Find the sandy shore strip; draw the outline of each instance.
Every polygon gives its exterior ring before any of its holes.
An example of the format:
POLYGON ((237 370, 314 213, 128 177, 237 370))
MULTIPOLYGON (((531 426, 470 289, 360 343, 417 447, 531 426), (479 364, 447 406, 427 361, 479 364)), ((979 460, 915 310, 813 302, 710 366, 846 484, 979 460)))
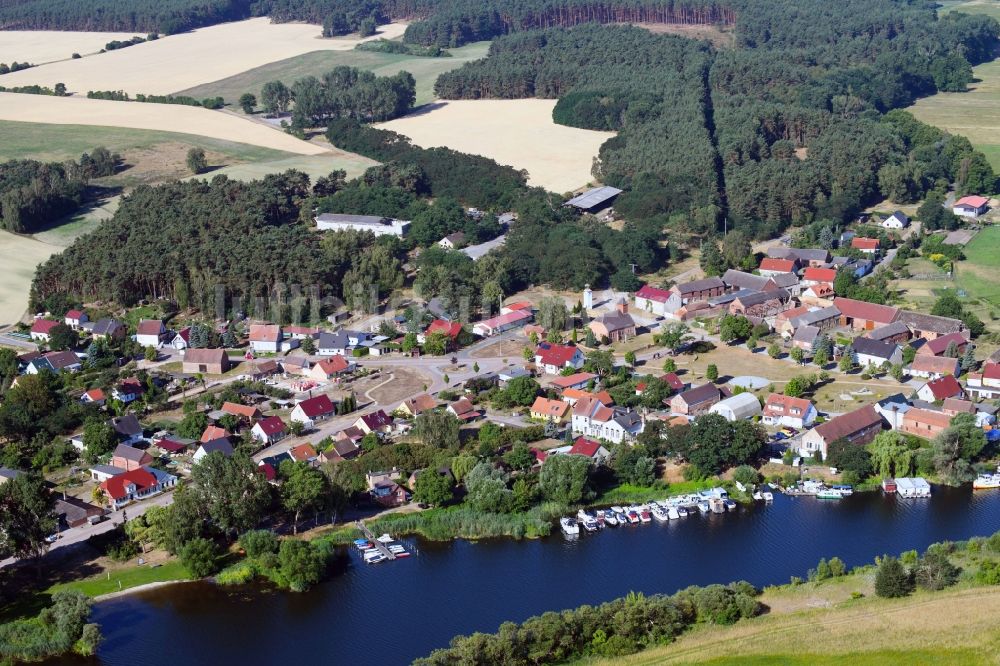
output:
POLYGON ((328 152, 325 148, 298 139, 280 130, 231 114, 192 106, 129 102, 118 102, 70 97, 63 98, 39 95, 0 93, 0 120, 30 121, 40 123, 89 125, 170 131, 206 136, 304 155, 320 155, 328 152))
POLYGON ((169 94, 205 83, 220 80, 269 63, 314 51, 351 51, 357 43, 374 39, 400 37, 407 26, 399 22, 380 26, 375 36, 363 39, 353 36, 322 39, 321 26, 301 23, 272 24, 268 18, 262 17, 206 27, 117 50, 78 59, 58 62, 4 75, 1 83, 7 87, 35 84, 51 87, 60 82, 65 84, 69 92, 85 96, 89 90, 123 90, 132 94, 169 94))
POLYGON ((92 599, 96 602, 106 601, 137 593, 168 586, 195 582, 199 581, 187 580, 171 580, 169 581, 163 581, 153 582, 129 588, 119 591, 97 596, 92 599))
POLYGON ((408 136, 416 145, 427 148, 444 146, 458 151, 486 156, 502 164, 525 170, 529 173, 529 183, 559 193, 567 192, 583 186, 594 179, 591 174, 592 161, 601 145, 616 134, 557 125, 552 119, 552 112, 557 100, 523 99, 519 100, 470 100, 437 102, 422 108, 407 116, 377 126, 408 136))
POLYGON ((33 31, 0 31, 0 62, 9 64, 14 61, 38 65, 60 60, 69 60, 74 53, 85 55, 97 53, 109 42, 116 40, 127 40, 140 33, 66 31, 55 31, 35 30, 33 31))

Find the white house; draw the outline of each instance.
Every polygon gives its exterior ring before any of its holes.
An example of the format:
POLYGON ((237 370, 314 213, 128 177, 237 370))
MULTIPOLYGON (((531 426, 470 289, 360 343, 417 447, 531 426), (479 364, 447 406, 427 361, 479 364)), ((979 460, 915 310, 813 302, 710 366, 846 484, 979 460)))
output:
POLYGON ((489 337, 526 324, 531 320, 533 316, 530 310, 514 310, 479 322, 473 325, 473 333, 482 337, 489 337))
POLYGON ((61 323, 57 321, 44 319, 37 319, 34 322, 30 330, 30 336, 32 340, 44 342, 49 340, 52 329, 61 323))
POLYGON ((759 400, 753 393, 747 392, 734 395, 719 402, 713 405, 709 408, 709 412, 719 414, 731 422, 739 420, 749 419, 761 415, 762 411, 759 400))
POLYGON ((149 347, 158 348, 162 339, 166 332, 166 328, 161 320, 148 320, 142 319, 137 326, 136 342, 143 347, 149 347))
POLYGON ((192 456, 193 462, 197 463, 211 453, 219 452, 227 458, 232 456, 234 451, 230 441, 224 437, 220 437, 201 444, 192 456))
POLYGON ((648 285, 645 285, 635 293, 634 304, 637 310, 660 316, 673 316, 683 305, 680 294, 648 285))
POLYGON ((891 365, 898 365, 902 363, 902 351, 899 345, 891 343, 864 337, 859 337, 854 339, 851 345, 851 350, 857 364, 864 368, 871 367, 880 367, 887 363, 891 365))
POLYGON ((327 395, 322 394, 299 402, 293 409, 290 415, 291 420, 301 423, 308 429, 313 427, 317 421, 326 420, 335 414, 335 408, 332 402, 327 395))
POLYGON ((889 229, 901 229, 906 228, 910 225, 910 220, 907 215, 900 211, 896 211, 882 222, 881 227, 889 229))
POLYGON ((589 438, 617 443, 632 441, 643 429, 643 421, 635 410, 605 406, 596 398, 587 397, 577 400, 573 407, 571 422, 572 432, 589 438))
POLYGON ((281 343, 283 336, 281 327, 277 325, 251 325, 249 333, 249 343, 254 352, 276 353, 281 350, 281 343))
POLYGON ((579 369, 583 367, 585 360, 584 354, 579 348, 572 346, 543 342, 538 345, 534 359, 536 366, 548 374, 559 374, 565 368, 572 368, 579 369))
POLYGON ((74 330, 79 330, 83 324, 89 321, 88 315, 82 310, 73 309, 66 312, 64 319, 65 324, 74 330))
POLYGON ((339 231, 350 230, 370 232, 377 236, 385 235, 404 236, 409 228, 410 221, 406 221, 377 216, 322 213, 315 218, 318 230, 328 230, 339 231))
POLYGON ((816 408, 810 400, 802 398, 796 398, 777 393, 771 393, 766 400, 762 415, 763 422, 768 425, 788 427, 802 429, 811 426, 815 421, 818 414, 816 408))
POLYGON ((969 218, 975 218, 986 212, 989 200, 985 197, 973 195, 963 197, 954 203, 951 211, 956 215, 969 218))

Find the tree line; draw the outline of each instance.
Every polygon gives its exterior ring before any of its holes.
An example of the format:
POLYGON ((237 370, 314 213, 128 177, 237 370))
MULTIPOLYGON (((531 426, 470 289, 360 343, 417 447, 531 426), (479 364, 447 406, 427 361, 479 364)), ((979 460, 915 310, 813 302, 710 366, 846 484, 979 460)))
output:
POLYGON ((83 3, 72 0, 15 0, 0 4, 0 27, 6 30, 57 30, 153 32, 169 35, 208 25, 247 18, 250 14, 251 0, 93 0, 83 3))

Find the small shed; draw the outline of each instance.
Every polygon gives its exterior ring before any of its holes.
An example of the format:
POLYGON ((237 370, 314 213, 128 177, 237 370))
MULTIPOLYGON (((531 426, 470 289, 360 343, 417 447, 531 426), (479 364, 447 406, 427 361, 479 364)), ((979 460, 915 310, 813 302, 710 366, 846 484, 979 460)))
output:
POLYGON ((731 422, 738 420, 748 419, 762 414, 762 409, 758 398, 752 393, 747 392, 738 394, 720 401, 710 408, 708 412, 719 414, 731 422))

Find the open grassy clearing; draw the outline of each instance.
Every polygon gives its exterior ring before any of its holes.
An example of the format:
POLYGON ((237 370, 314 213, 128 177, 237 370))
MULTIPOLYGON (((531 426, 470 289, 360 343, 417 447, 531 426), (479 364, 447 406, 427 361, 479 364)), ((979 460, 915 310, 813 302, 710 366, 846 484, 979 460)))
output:
POLYGON ((9 63, 13 61, 28 62, 37 65, 71 58, 73 54, 87 55, 99 52, 109 41, 130 39, 136 33, 73 31, 0 31, 0 62, 9 63))
POLYGON ((696 24, 670 24, 648 23, 632 24, 658 34, 671 34, 693 39, 707 41, 717 48, 732 47, 736 41, 732 26, 720 26, 696 24))
POLYGON ((961 589, 932 593, 920 593, 900 601, 869 598, 854 600, 840 598, 842 590, 871 588, 869 584, 851 575, 842 585, 835 581, 829 592, 825 591, 826 583, 765 592, 761 601, 772 608, 770 614, 729 627, 703 627, 680 638, 676 643, 628 657, 589 662, 603 664, 810 664, 878 664, 895 663, 942 664, 995 664, 1000 642, 995 623, 1000 610, 1000 587, 961 589), (783 612, 774 602, 786 604, 797 598, 799 602, 783 612))
MULTIPOLYGON (((63 125, 77 125, 162 131, 198 135, 232 143, 240 143, 299 155, 318 155, 328 152, 325 147, 303 141, 281 131, 237 115, 190 106, 96 100, 73 97, 64 98, 36 95, 0 93, 0 120, 63 125)), ((81 142, 89 148, 99 145, 89 129, 78 130, 77 146, 81 142)), ((46 138, 41 145, 56 150, 60 142, 54 138, 46 138)), ((77 159, 82 151, 74 150, 77 159)))
MULTIPOLYGON (((1000 168, 1000 59, 974 67, 973 71, 976 82, 972 83, 968 92, 958 93, 940 93, 920 100, 907 110, 920 120, 959 135, 966 136, 976 148, 982 150, 995 170, 1000 168)), ((1000 2, 992 2, 988 5, 996 10, 996 15, 1000 19, 1000 2)))
POLYGON ((207 151, 225 154, 230 160, 251 162, 282 159, 292 157, 293 153, 199 135, 155 130, 94 126, 75 124, 52 124, 37 122, 0 121, 0 133, 4 140, 0 143, 0 160, 21 159, 33 159, 44 161, 78 160, 83 152, 88 152, 99 146, 103 146, 114 152, 126 154, 131 150, 152 148, 163 143, 179 143, 191 147, 201 147, 207 151))
POLYGON ((221 174, 237 180, 250 180, 259 179, 268 174, 282 172, 292 168, 306 173, 313 181, 320 176, 324 176, 337 169, 343 169, 349 178, 360 176, 368 167, 378 164, 377 162, 356 154, 335 150, 328 155, 306 156, 297 156, 274 160, 244 163, 226 167, 213 171, 205 176, 210 178, 221 174))
POLYGON ((37 265, 63 249, 61 246, 43 242, 30 237, 15 235, 5 231, 0 231, 0 265, 3 274, 0 283, 0 328, 14 324, 21 320, 27 310, 30 285, 37 265))
POLYGON ((405 117, 376 125, 409 136, 415 144, 426 148, 444 146, 463 152, 489 157, 504 165, 526 170, 529 175, 529 183, 560 193, 574 190, 592 181, 591 166, 600 146, 615 134, 556 125, 551 118, 556 100, 524 99, 520 100, 470 100, 442 102, 427 106, 405 117))
POLYGON ((123 90, 129 93, 167 94, 211 81, 216 81, 265 64, 316 50, 348 51, 361 41, 382 37, 391 38, 400 36, 405 29, 403 23, 381 26, 376 36, 362 40, 356 36, 322 39, 320 26, 300 23, 272 24, 268 18, 262 17, 206 27, 86 58, 58 62, 9 74, 4 77, 6 87, 36 84, 50 86, 63 81, 71 93, 84 95, 91 90, 123 90))
POLYGON ((178 93, 198 98, 221 96, 229 102, 235 102, 244 92, 250 92, 260 97, 261 88, 269 81, 281 80, 290 85, 294 80, 308 76, 320 76, 338 66, 350 66, 373 72, 378 76, 390 76, 404 70, 412 73, 416 82, 416 105, 422 105, 434 100, 433 87, 438 76, 442 73, 459 67, 465 63, 486 57, 490 42, 478 42, 450 50, 452 57, 431 58, 406 55, 358 51, 316 51, 260 66, 230 77, 182 90, 178 93))
POLYGON ((952 12, 959 12, 969 14, 984 14, 995 18, 1000 19, 1000 3, 996 0, 939 0, 938 5, 940 5, 939 14, 942 15, 952 12))
POLYGON ((95 229, 102 222, 112 217, 120 202, 120 196, 115 196, 91 202, 79 211, 54 223, 49 229, 33 234, 34 239, 61 248, 70 246, 78 237, 95 229))

